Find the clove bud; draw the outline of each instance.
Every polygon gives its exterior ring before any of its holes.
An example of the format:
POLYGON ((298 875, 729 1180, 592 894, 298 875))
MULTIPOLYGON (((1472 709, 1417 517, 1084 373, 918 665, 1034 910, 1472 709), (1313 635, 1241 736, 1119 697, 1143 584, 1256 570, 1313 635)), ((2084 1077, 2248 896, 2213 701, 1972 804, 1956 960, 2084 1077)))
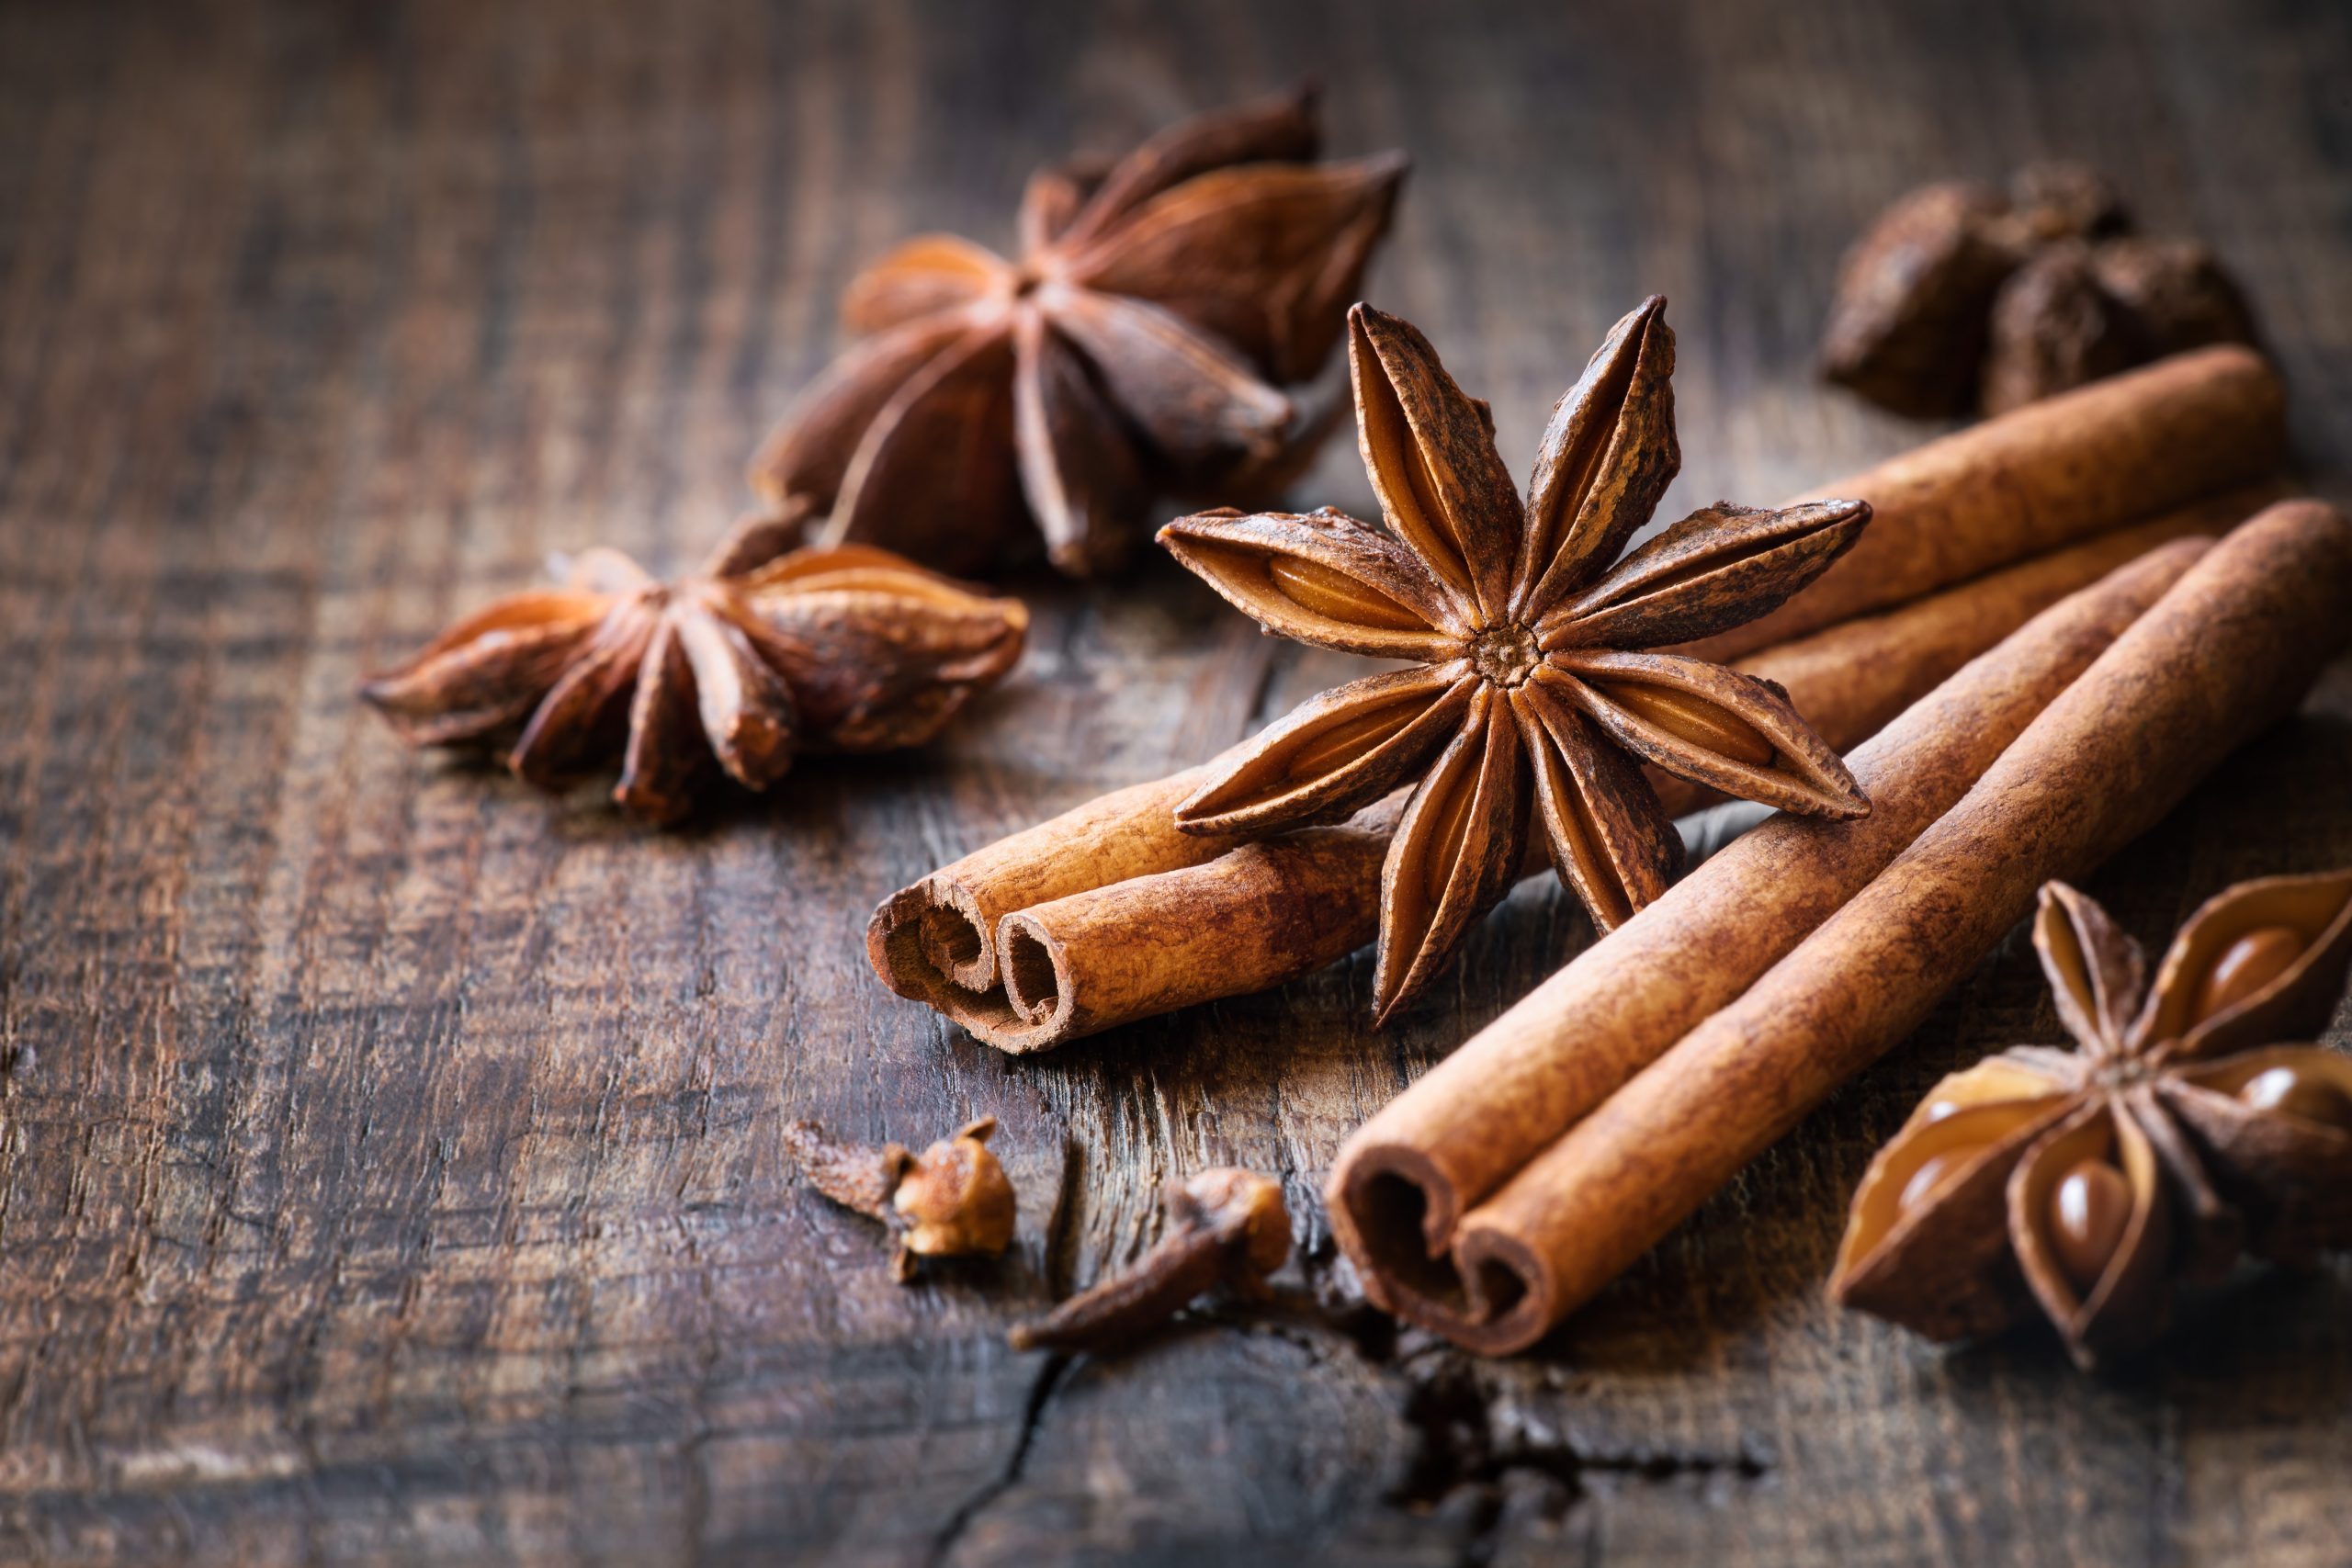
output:
POLYGON ((1264 1293, 1264 1279, 1285 1261, 1291 1247, 1290 1219, 1277 1180, 1245 1169, 1221 1168, 1204 1171, 1183 1184, 1170 1183, 1162 1198, 1170 1230, 1136 1267, 1065 1302, 1046 1316, 1012 1327, 1007 1337, 1015 1349, 1099 1350, 1123 1344, 1163 1323, 1192 1299, 1221 1285, 1247 1297, 1264 1293))
POLYGON ((952 1139, 933 1143, 919 1159, 896 1142, 873 1146, 835 1139, 816 1122, 802 1120, 786 1125, 786 1147, 812 1186, 827 1199, 885 1224, 897 1241, 891 1266, 893 1278, 903 1284, 914 1280, 922 1257, 1000 1254, 1011 1244, 1017 1201, 1001 1163, 985 1145, 997 1128, 994 1117, 983 1117, 960 1129, 952 1139))

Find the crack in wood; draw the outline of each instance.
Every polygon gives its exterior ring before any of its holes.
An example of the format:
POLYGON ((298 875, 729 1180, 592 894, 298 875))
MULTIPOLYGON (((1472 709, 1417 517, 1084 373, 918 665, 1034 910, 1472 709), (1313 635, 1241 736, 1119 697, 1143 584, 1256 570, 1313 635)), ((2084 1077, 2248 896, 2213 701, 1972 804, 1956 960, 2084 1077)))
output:
POLYGON ((1497 1396, 1485 1387, 1465 1357, 1451 1351, 1434 1356, 1426 1373, 1407 1372, 1410 1384, 1400 1416, 1417 1433, 1417 1447, 1403 1474, 1384 1499, 1400 1509, 1462 1513, 1468 1533, 1461 1561, 1469 1565, 1490 1560, 1506 1519, 1506 1493, 1532 1482, 1537 1513, 1555 1524, 1593 1494, 1587 1478, 1611 1474, 1654 1485, 1686 1478, 1724 1479, 1740 1485, 1760 1480, 1772 1472, 1771 1461, 1744 1449, 1730 1454, 1665 1448, 1617 1451, 1588 1448, 1564 1437, 1536 1437, 1521 1427, 1512 1431, 1496 1418, 1497 1396))
POLYGON ((1012 1448, 1000 1473, 979 1487, 955 1508, 933 1539, 925 1558, 926 1568, 941 1568, 977 1517, 1021 1481, 1037 1431, 1046 1407, 1074 1358, 1057 1353, 1048 1356, 1031 1385, 1012 1448))

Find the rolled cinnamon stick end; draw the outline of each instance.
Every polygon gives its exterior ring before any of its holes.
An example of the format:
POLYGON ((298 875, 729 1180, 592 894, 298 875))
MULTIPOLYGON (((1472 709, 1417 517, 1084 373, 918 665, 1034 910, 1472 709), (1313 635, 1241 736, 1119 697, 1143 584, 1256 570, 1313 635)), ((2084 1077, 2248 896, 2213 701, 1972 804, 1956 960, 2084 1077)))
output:
MULTIPOLYGON (((1239 846, 1201 864, 1081 892, 1004 916, 998 931, 1002 991, 994 996, 957 995, 950 1016, 987 1043, 1017 1055, 1048 1049, 1111 1027, 1186 1007, 1267 989, 1314 972, 1368 944, 1377 933, 1379 874, 1405 799, 1400 794, 1368 807, 1342 825, 1295 830, 1239 846)), ((1536 839, 1521 860, 1521 876, 1550 869, 1546 848, 1536 839)))
POLYGON ((885 901, 869 920, 868 957, 877 975, 898 994, 955 1014, 955 1007, 990 1005, 982 995, 1000 986, 998 928, 1005 914, 1078 893, 1213 860, 1240 840, 1235 837, 1179 832, 1173 812, 1222 758, 1202 766, 1101 795, 1044 823, 1007 837, 932 874, 885 901))
MULTIPOLYGON (((2220 536, 2283 496, 2282 486, 2267 480, 2176 509, 2163 515, 2043 554, 1885 612, 1848 621, 1740 660, 1736 669, 1779 683, 1831 748, 1843 753, 1875 734, 1907 705, 2049 605, 2165 543, 2194 535, 2220 536)), ((1705 787, 1650 769, 1651 780, 1667 809, 1679 816, 1720 802, 1724 797, 1705 787)))
POLYGON ((1889 607, 2025 558, 2268 474, 2284 457, 2284 388, 2263 356, 2242 345, 2222 345, 2178 355, 1987 420, 1801 497, 1858 496, 1871 502, 1874 519, 1859 542, 1815 582, 1761 619, 1682 649, 1720 662, 1860 615, 1889 607))
POLYGON ((2030 908, 2043 881, 2078 878, 2158 820, 2234 746, 2293 709, 2347 636, 2343 606, 2352 602, 2352 524, 2324 503, 2300 501, 2272 508, 2215 547, 2024 732, 1966 795, 1860 892, 1731 1004, 1713 1013, 1462 1221, 1453 1247, 1454 1265, 1483 1286, 1478 1319, 1451 1336, 1472 1348, 1499 1354, 1525 1348, 1612 1279, 1840 1084, 1908 1033, 2030 908))
POLYGON ((1584 952, 1368 1122, 1344 1145, 1327 1187, 1333 1233, 1356 1263, 1369 1298, 1385 1310, 1471 1344, 1485 1331, 1496 1292, 1456 1267, 1457 1223, 1631 1077, 1792 950, 1953 804, 2020 733, 2200 558, 2210 542, 2187 538, 2164 547, 2048 609, 1935 689, 1847 760, 1873 805, 1870 817, 1846 821, 1779 817, 1727 847, 1602 942, 1584 952))
POLYGON ((1340 826, 1304 829, 1236 848, 1207 863, 1074 895, 1007 915, 1000 929, 1004 989, 1012 1021, 980 1037, 1013 1053, 1040 1050, 1122 1023, 1215 999, 1262 990, 1319 969, 1374 940, 1377 926, 1376 886, 1397 812, 1390 802, 1340 826))

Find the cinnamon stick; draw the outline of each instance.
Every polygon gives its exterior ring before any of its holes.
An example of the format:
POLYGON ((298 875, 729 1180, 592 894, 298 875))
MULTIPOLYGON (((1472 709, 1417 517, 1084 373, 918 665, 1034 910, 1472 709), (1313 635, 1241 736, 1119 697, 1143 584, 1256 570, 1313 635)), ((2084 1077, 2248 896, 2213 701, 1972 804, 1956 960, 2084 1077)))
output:
MULTIPOLYGON (((1384 801, 1346 824, 1244 844, 1173 833, 1168 815, 1203 769, 1110 794, 949 865, 885 902, 868 928, 869 954, 878 974, 899 994, 930 1006, 988 1043, 1014 1054, 1046 1049, 1136 1019, 1283 984, 1333 963, 1369 942, 1377 923, 1377 881, 1399 804, 1384 801)), ((2220 531, 2253 508, 2243 491, 2009 569, 1880 616, 1865 618, 1741 661, 1741 670, 1780 682, 1831 746, 1849 750, 1900 709, 2047 604, 2131 555, 2191 531, 2220 531)), ((1707 804, 1707 792, 1679 780, 1657 778, 1663 799, 1679 813, 1707 804)), ((1536 875, 1548 866, 1538 843, 1522 871, 1536 875)))
POLYGON ((1871 502, 1874 518, 1859 543, 1816 581, 1770 615, 1685 649, 1711 660, 1730 659, 1922 594, 2211 492, 2256 479, 2278 467, 2285 447, 2284 389, 2261 355, 2238 344, 2189 352, 2044 400, 1925 445, 1801 498, 1855 495, 1871 502))
MULTIPOLYGON (((1416 1215, 1395 1200, 1395 1184, 1362 1181, 1353 1140, 1332 1180, 1334 1227, 1367 1278, 1399 1300, 1438 1303, 1422 1320, 1466 1347, 1495 1354, 1523 1348, 1611 1280, 1836 1087, 1907 1033, 2030 908, 2042 881, 2079 876, 2152 825, 2237 743, 2291 710, 2346 637, 2342 607, 2352 601, 2352 524, 2324 503, 2298 501, 2272 508, 2212 548, 2019 735, 1958 803, 1736 998, 1699 1023, 1459 1220, 1439 1263, 1456 1295, 1397 1295, 1394 1261, 1413 1252, 1416 1215)), ((1592 1027, 1560 1009, 1561 990, 1548 985, 1495 1027, 1521 1036, 1592 1027)), ((1736 874, 1728 854, 1702 868, 1678 893, 1736 874)), ((1696 925, 1668 931, 1698 946, 1707 940, 1696 925)), ((1485 1036, 1464 1049, 1490 1055, 1485 1036)))
POLYGON ((967 991, 985 992, 999 985, 998 924, 1008 912, 1066 896, 1214 859, 1240 841, 1233 836, 1190 834, 1176 829, 1173 810, 1223 758, 1163 778, 1113 791, 974 852, 892 896, 876 911, 868 929, 869 959, 884 980, 910 999, 931 1001, 929 980, 967 991))
POLYGON ((1088 888, 1003 915, 997 930, 1000 983, 983 990, 956 986, 913 953, 906 924, 885 932, 882 911, 869 929, 869 951, 892 988, 929 1004, 989 1044, 1015 1055, 1046 1049, 1124 1022, 1284 983, 1328 964, 1370 942, 1376 930, 1379 870, 1403 803, 1391 797, 1338 826, 1306 829, 1233 847, 1204 862, 1088 888))

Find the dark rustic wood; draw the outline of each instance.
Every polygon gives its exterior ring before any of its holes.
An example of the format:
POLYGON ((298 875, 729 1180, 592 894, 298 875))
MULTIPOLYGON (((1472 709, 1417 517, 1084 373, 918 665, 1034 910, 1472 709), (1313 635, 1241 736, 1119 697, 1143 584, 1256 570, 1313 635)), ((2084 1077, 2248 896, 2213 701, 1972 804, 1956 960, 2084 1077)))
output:
MULTIPOLYGON (((880 896, 966 850, 1103 789, 1204 757, 1347 668, 1261 637, 1164 561, 1114 587, 1023 580, 1039 618, 1024 667, 931 754, 821 764, 694 832, 643 836, 585 791, 550 803, 493 772, 411 757, 352 698, 357 679, 563 549, 610 541, 662 570, 692 561, 741 502, 741 465, 764 423, 835 346, 830 303, 859 259, 921 226, 1004 241, 1025 168, 1073 143, 1110 148, 1190 108, 1318 72, 1340 151, 1405 145, 1418 163, 1374 298, 1423 325, 1521 455, 1606 324, 1650 288, 1672 297, 1686 471, 1663 516, 1725 494, 1762 502, 1915 441, 1919 430, 1814 386, 1805 366, 1838 250, 1884 199, 1917 179, 2070 152, 2112 170, 2155 227, 2206 233, 2245 278, 2294 390, 2296 434, 2320 489, 2340 496, 2352 464, 2352 11, 2263 0, 1523 6, 1050 6, 27 4, 0 8, 0 1559, 38 1562, 612 1561, 1495 1562, 1795 1563, 2352 1562, 2352 1269, 2254 1277, 2215 1295, 2155 1365, 2092 1382, 2038 1335, 1946 1356, 1819 1299, 1846 1199, 1872 1146, 1941 1071, 2007 1042, 2056 1037, 2029 952, 2014 940, 1892 1060, 1833 1102, 1533 1357, 1476 1365, 1352 1307, 1316 1193, 1353 1124, 1589 937, 1564 893, 1525 887, 1476 934, 1452 980, 1385 1034, 1363 1027, 1369 955, 1283 990, 1146 1023, 1035 1061, 1005 1061, 884 992, 864 965, 863 920, 880 896), (1124 1360, 1012 1355, 1001 1326, 1148 1245, 1161 1179, 1217 1162, 1283 1172, 1306 1244, 1273 1312, 1216 1311, 1124 1360), (794 1115, 919 1144, 988 1111, 1024 1199, 1017 1256, 900 1290, 873 1231, 792 1179, 777 1132, 794 1115)), ((2147 940, 2240 876, 2352 862, 2352 662, 2293 724, 2255 744, 2090 887, 2147 940)), ((1344 443, 1301 496, 1370 506, 1344 443)))

